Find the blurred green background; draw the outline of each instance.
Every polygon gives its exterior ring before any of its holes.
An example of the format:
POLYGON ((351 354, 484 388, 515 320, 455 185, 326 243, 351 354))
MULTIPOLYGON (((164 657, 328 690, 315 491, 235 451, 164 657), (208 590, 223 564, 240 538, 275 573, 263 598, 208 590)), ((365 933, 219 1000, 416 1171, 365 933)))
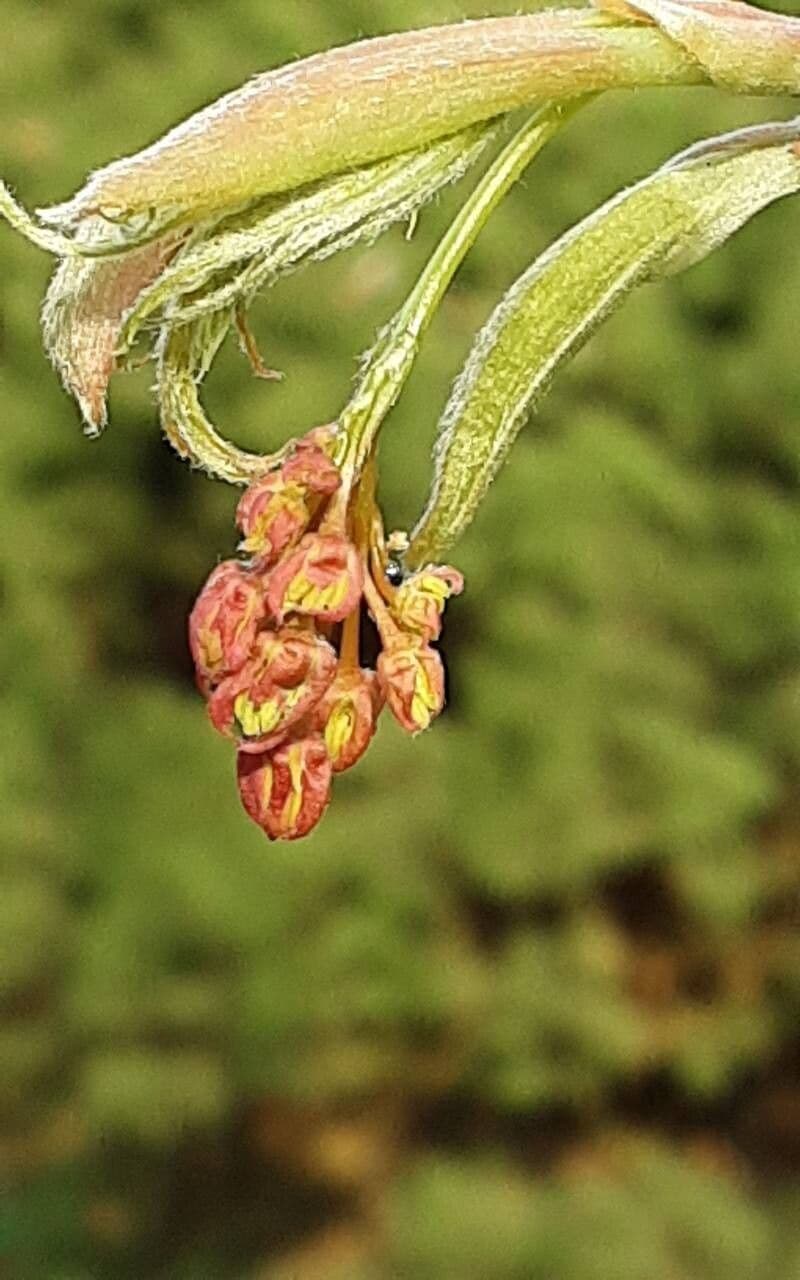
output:
MULTIPOLYGON (((387 721, 313 839, 272 847, 239 811, 228 747, 208 728, 186 657, 185 615, 210 566, 233 550, 235 491, 189 472, 159 439, 146 369, 114 383, 110 432, 89 444, 41 352, 37 315, 50 264, 0 227, 0 601, 2 782, 0 788, 0 1276, 24 1280, 798 1280, 800 1260, 800 364, 797 357, 800 207, 787 201, 763 214, 701 268, 635 296, 559 380, 455 557, 469 584, 446 621, 451 706, 434 731, 413 742, 387 721)), ((66 197, 89 169, 134 148, 257 70, 356 36, 486 12, 485 0, 298 0, 283 7, 260 0, 4 0, 0 65, 0 170, 30 206, 66 197)), ((608 97, 574 122, 496 216, 457 280, 382 446, 382 491, 390 525, 411 523, 424 500, 435 421, 475 330, 515 276, 560 230, 700 135, 791 112, 793 106, 688 90, 608 97)), ((357 356, 402 298, 460 199, 454 190, 424 214, 412 243, 401 231, 281 284, 250 313, 267 360, 288 373, 282 386, 258 384, 230 343, 209 383, 207 402, 225 430, 261 449, 334 414, 346 398, 357 356)))

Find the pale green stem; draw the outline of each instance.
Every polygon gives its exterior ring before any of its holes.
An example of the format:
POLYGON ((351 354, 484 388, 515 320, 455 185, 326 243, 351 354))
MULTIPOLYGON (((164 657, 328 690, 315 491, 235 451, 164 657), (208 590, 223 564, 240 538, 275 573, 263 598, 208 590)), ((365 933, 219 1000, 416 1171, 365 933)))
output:
POLYGON ((254 454, 238 448, 219 434, 205 415, 198 395, 198 385, 227 329, 228 321, 217 315, 209 322, 213 331, 202 341, 196 326, 179 326, 164 329, 158 352, 158 388, 162 425, 165 435, 180 456, 211 475, 238 485, 251 483, 281 461, 289 448, 288 444, 273 455, 254 454), (206 346, 204 352, 197 351, 198 344, 206 346))
POLYGON ((499 155, 460 210, 437 247, 409 297, 384 330, 366 358, 353 395, 340 416, 340 440, 336 460, 352 481, 361 471, 385 417, 396 402, 414 365, 421 341, 457 271, 495 209, 541 149, 576 111, 589 100, 589 96, 565 103, 545 105, 521 127, 499 155))
MULTIPOLYGON (((480 125, 423 150, 333 180, 267 214, 255 214, 253 227, 244 218, 244 232, 225 227, 206 245, 193 246, 189 282, 199 260, 202 271, 208 271, 216 253, 246 251, 265 261, 273 277, 364 239, 372 240, 397 218, 411 215, 447 183, 457 180, 479 156, 497 126, 480 125)), ((242 282, 249 268, 235 278, 225 306, 199 314, 187 322, 181 300, 173 301, 184 258, 179 258, 176 271, 169 267, 156 281, 153 289, 143 294, 128 317, 120 346, 127 350, 144 315, 148 299, 167 300, 158 347, 158 395, 165 434, 181 456, 202 469, 233 484, 246 485, 280 460, 286 450, 261 458, 226 441, 206 417, 199 396, 200 385, 229 327, 232 307, 247 304, 246 290, 242 282), (174 285, 164 286, 167 276, 174 285)))

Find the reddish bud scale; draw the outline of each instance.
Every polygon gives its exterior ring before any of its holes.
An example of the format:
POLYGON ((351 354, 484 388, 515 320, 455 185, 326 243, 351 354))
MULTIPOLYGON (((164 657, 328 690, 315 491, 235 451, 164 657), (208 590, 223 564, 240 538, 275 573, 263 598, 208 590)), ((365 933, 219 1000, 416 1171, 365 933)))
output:
POLYGON ((313 718, 314 725, 322 733, 334 773, 344 772, 353 766, 365 752, 376 730, 378 717, 384 698, 375 672, 364 670, 341 670, 319 703, 313 718))
POLYGON ((391 609, 392 615, 403 631, 414 632, 429 642, 438 638, 441 632, 443 610, 449 598, 462 592, 464 587, 464 577, 454 569, 447 566, 431 566, 409 577, 397 590, 391 609))
POLYGON ((238 673, 223 681, 211 696, 208 707, 210 719, 219 732, 238 743, 241 752, 260 753, 271 749, 283 740, 288 732, 312 711, 334 679, 336 668, 336 656, 332 647, 320 636, 284 627, 280 632, 261 631, 257 636, 251 657, 238 673))
POLYGON ((321 496, 330 496, 337 491, 341 483, 341 476, 338 468, 325 450, 318 443, 306 438, 299 442, 281 469, 285 480, 305 487, 312 492, 321 496))
POLYGON ((400 724, 408 733, 415 734, 424 731, 443 708, 445 695, 444 669, 439 655, 418 637, 399 634, 378 657, 377 673, 390 710, 400 724))
POLYGON ((342 535, 312 533, 303 537, 296 549, 287 553, 271 574, 268 587, 267 601, 269 610, 279 621, 291 613, 311 616, 323 622, 340 622, 356 608, 363 590, 363 566, 356 548, 342 535))
POLYGON ((318 735, 285 743, 270 755, 249 755, 240 753, 237 762, 238 785, 242 802, 247 813, 271 839, 294 840, 306 835, 317 825, 326 810, 331 796, 332 766, 322 738, 318 735))
POLYGON ((189 619, 189 642, 196 669, 199 687, 206 693, 220 680, 237 672, 248 659, 260 624, 266 613, 265 586, 262 580, 235 560, 222 563, 212 572, 197 599, 189 619))
POLYGON ((307 491, 300 485, 286 482, 281 472, 273 472, 257 481, 246 490, 237 508, 237 524, 245 536, 240 544, 241 550, 254 556, 261 567, 269 567, 302 536, 312 517, 307 491))
POLYGON ((244 536, 240 549, 255 556, 262 567, 269 567, 302 536, 315 514, 321 498, 330 497, 339 488, 341 481, 340 473, 322 444, 330 439, 330 428, 318 428, 296 443, 292 452, 280 469, 267 474, 248 487, 238 505, 236 521, 244 536))
POLYGON ((238 744, 238 786, 245 810, 271 839, 297 840, 316 827, 330 800, 333 775, 351 768, 368 749, 385 699, 403 728, 414 735, 427 728, 444 704, 444 673, 440 657, 428 644, 439 635, 445 601, 464 587, 461 575, 446 566, 430 566, 400 584, 388 609, 365 574, 363 555, 342 533, 308 532, 311 520, 321 522, 315 528, 330 529, 336 522, 332 511, 325 517, 325 504, 341 487, 341 475, 328 453, 335 431, 320 427, 298 442, 281 468, 261 477, 242 495, 236 519, 244 537, 241 548, 255 556, 255 569, 233 561, 221 565, 210 577, 191 615, 190 636, 199 678, 209 696, 208 714, 218 731, 238 744), (365 589, 385 645, 375 672, 357 668, 358 608, 365 589), (312 627, 345 621, 340 667, 333 647, 312 627), (292 614, 308 616, 313 622, 283 626, 283 618, 292 614))

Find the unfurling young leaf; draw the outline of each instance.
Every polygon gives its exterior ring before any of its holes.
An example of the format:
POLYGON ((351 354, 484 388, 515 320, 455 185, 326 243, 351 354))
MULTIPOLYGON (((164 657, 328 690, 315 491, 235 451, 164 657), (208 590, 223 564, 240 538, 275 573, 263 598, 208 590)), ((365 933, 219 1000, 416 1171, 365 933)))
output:
POLYGON ((82 227, 92 219, 105 219, 107 248, 118 248, 153 238, 167 226, 198 219, 417 147, 541 99, 565 99, 605 89, 706 82, 704 71, 678 45, 658 32, 592 11, 569 10, 461 23, 377 38, 333 50, 263 74, 194 115, 151 146, 95 173, 71 201, 39 212, 45 222, 82 239, 82 227))
MULTIPOLYGON (((105 426, 107 384, 118 362, 127 356, 147 321, 165 326, 159 345, 161 356, 169 349, 176 364, 185 367, 185 359, 176 353, 187 345, 181 335, 171 342, 171 329, 216 312, 224 313, 214 354, 230 326, 234 307, 247 304, 260 288, 309 261, 322 259, 357 243, 375 239, 395 222, 409 217, 447 184, 457 181, 479 157, 494 133, 493 126, 477 125, 435 145, 325 181, 296 196, 272 198, 233 218, 201 225, 191 233, 174 230, 141 247, 110 258, 64 257, 51 282, 43 311, 44 343, 65 385, 79 403, 88 434, 96 434, 105 426)), ((211 473, 236 483, 246 483, 254 473, 251 465, 235 470, 244 455, 232 447, 227 463, 218 450, 226 444, 208 423, 199 435, 193 428, 202 411, 198 400, 183 426, 181 454, 211 473), (202 442, 213 435, 218 443, 206 451, 202 442)))
POLYGON ((155 313, 167 306, 169 324, 184 323, 205 313, 250 300, 262 288, 310 261, 319 261, 356 244, 373 241, 395 223, 409 218, 446 186, 459 180, 476 161, 497 131, 491 126, 478 124, 438 143, 320 182, 291 197, 266 199, 247 211, 219 222, 211 231, 196 236, 174 264, 161 274, 152 287, 145 289, 128 315, 120 340, 121 352, 129 350, 143 324, 155 313))
POLYGON ((535 402, 556 372, 635 286, 681 270, 709 254, 765 205, 800 190, 800 120, 789 124, 746 129, 690 149, 630 190, 623 192, 562 237, 512 286, 477 338, 467 364, 456 383, 441 420, 431 497, 412 537, 406 563, 412 568, 444 556, 469 524, 535 402))
POLYGON ((796 93, 800 91, 800 22, 778 15, 768 15, 731 0, 599 0, 595 10, 569 10, 482 20, 366 40, 263 74, 204 109, 136 155, 116 161, 94 175, 71 201, 39 212, 44 222, 83 240, 82 230, 101 219, 107 229, 103 245, 92 226, 93 251, 118 249, 154 238, 167 227, 196 220, 419 146, 541 99, 559 100, 615 88, 707 83, 745 93, 796 93), (650 26, 623 21, 642 17, 650 26))

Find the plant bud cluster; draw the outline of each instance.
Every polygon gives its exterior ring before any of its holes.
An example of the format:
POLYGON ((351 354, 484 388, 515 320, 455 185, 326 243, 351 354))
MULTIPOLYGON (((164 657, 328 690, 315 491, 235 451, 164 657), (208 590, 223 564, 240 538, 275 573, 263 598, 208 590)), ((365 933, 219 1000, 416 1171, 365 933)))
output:
POLYGON ((237 746, 239 795, 248 814, 271 839, 297 839, 315 828, 330 801, 333 776, 354 766, 369 745, 384 703, 408 733, 424 731, 444 705, 444 673, 440 656, 430 645, 440 635, 442 610, 448 597, 464 588, 460 575, 450 568, 428 568, 393 587, 375 568, 375 546, 359 541, 343 490, 342 474, 330 455, 335 429, 317 428, 295 444, 280 468, 266 473, 246 490, 237 508, 241 558, 228 560, 214 568, 190 613, 189 636, 199 688, 206 698, 212 725, 237 746), (361 667, 358 655, 362 600, 366 602, 384 644, 375 671, 361 667))

